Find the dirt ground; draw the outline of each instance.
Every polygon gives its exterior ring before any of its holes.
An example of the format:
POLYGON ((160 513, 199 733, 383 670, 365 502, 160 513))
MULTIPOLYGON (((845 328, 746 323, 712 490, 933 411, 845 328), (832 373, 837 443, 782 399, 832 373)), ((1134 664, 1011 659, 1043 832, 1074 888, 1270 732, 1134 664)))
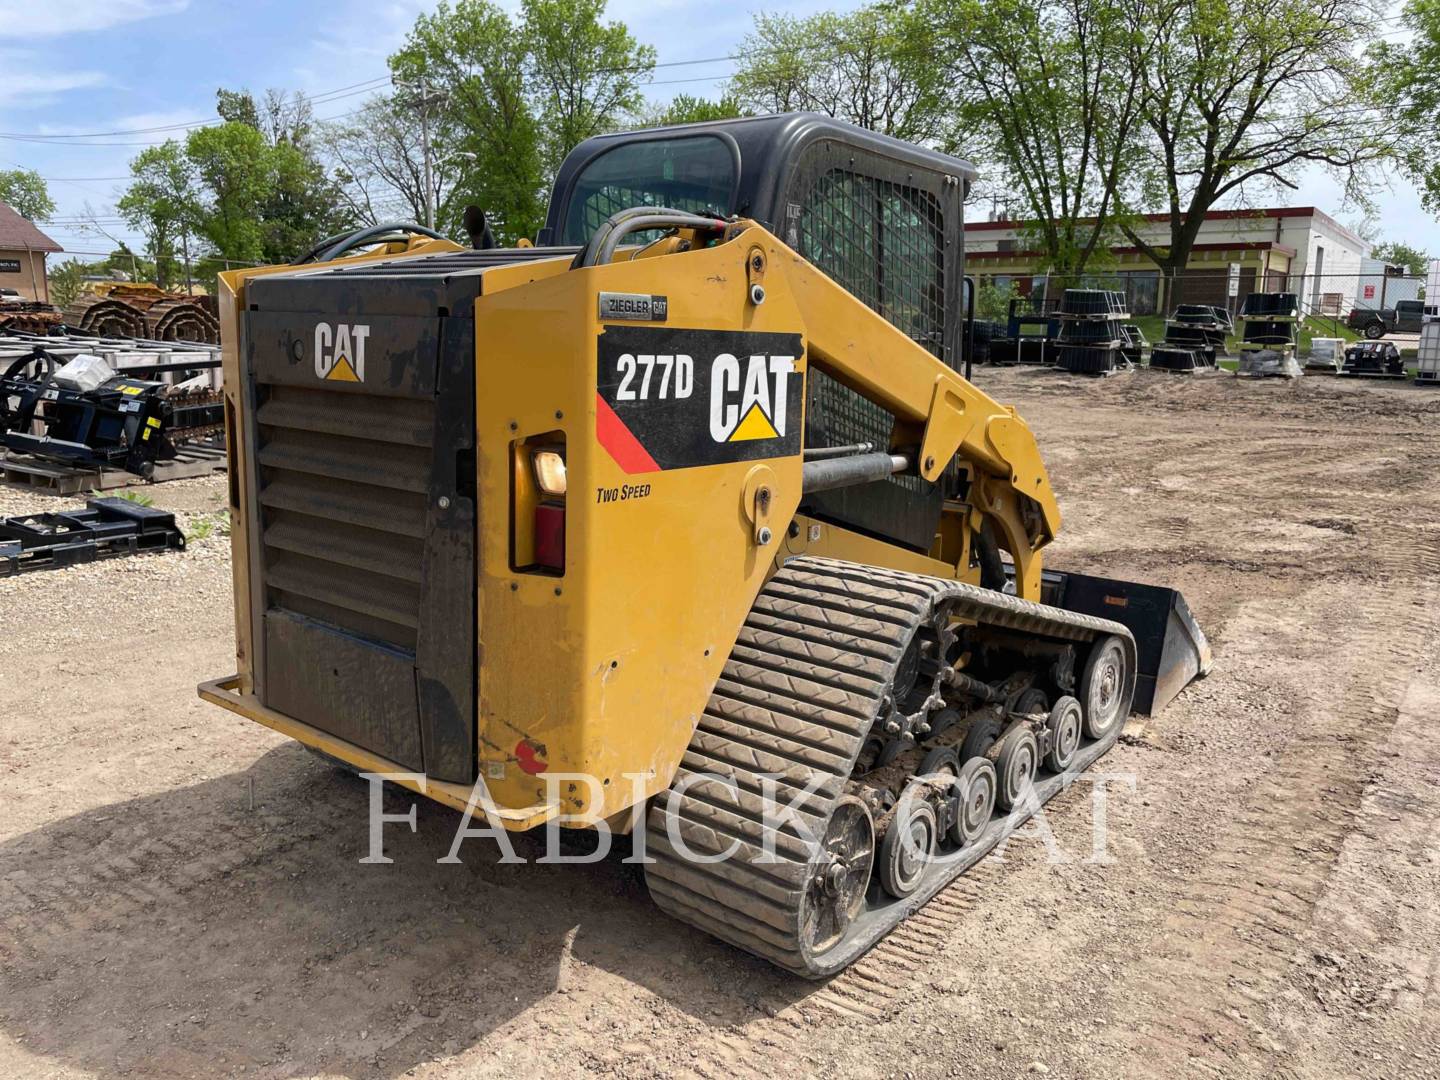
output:
MULTIPOLYGON (((1067 520, 1050 565, 1181 586, 1215 648, 1215 672, 1154 719, 1136 720, 1102 766, 1137 783, 1108 786, 1108 862, 1091 862, 1095 815, 1084 784, 1052 803, 1048 821, 1069 861, 1053 866, 1040 839, 1021 839, 955 884, 854 968, 826 984, 802 983, 657 913, 632 869, 614 859, 589 866, 501 865, 485 841, 466 845, 463 865, 441 865, 459 815, 422 802, 417 835, 388 830, 389 866, 365 866, 367 790, 269 731, 197 700, 195 683, 232 670, 227 540, 217 530, 182 554, 138 558, 0 582, 0 1069, 5 1077, 246 1076, 278 1077, 627 1076, 1436 1076, 1440 1064, 1440 675, 1436 675, 1440 530, 1440 396, 1409 387, 1307 379, 1296 384, 1138 373, 1085 382, 1043 371, 979 369, 976 382, 1021 408, 1041 440, 1067 520)), ((157 504, 207 521, 222 504, 220 481, 188 481, 151 488, 157 504)), ((53 505, 39 494, 3 492, 0 514, 53 505)))

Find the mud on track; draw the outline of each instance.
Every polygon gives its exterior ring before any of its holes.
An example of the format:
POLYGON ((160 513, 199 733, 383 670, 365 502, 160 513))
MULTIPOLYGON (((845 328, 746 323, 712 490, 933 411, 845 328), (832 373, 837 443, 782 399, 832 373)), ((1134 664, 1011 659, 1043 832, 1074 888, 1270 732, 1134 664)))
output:
MULTIPOLYGON (((1239 1076, 1436 1075, 1440 1039, 1440 679, 1435 676, 1440 518, 1440 396, 1408 387, 1307 379, 1298 384, 1138 374, 1091 382, 1028 369, 979 370, 977 383, 1020 408, 1043 445, 1066 519, 1051 565, 1180 585, 1215 646, 1216 671, 1153 721, 1134 723, 1103 766, 1138 777, 1134 794, 1113 786, 1107 802, 1111 863, 1089 863, 1093 818, 1083 784, 1051 805, 1048 823, 1071 862, 1052 867, 1039 840, 1017 840, 946 891, 845 975, 819 985, 798 981, 664 917, 650 905, 638 875, 615 859, 590 866, 501 866, 483 842, 466 845, 464 866, 442 866, 458 815, 422 802, 417 835, 389 832, 390 867, 364 866, 366 790, 272 733, 196 700, 194 683, 232 669, 226 540, 217 533, 178 556, 149 557, 0 582, 0 1076, 517 1076, 558 1074, 865 1075, 1239 1076)), ((195 520, 221 506, 222 484, 190 481, 153 488, 157 504, 195 520)), ((52 505, 41 494, 2 492, 0 514, 52 505)))

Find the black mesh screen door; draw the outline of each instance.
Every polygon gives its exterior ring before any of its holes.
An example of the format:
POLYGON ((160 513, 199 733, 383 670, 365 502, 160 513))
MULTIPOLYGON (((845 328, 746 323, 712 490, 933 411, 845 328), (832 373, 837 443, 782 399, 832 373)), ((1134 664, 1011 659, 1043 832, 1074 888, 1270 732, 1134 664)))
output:
MULTIPOLYGON (((959 235, 959 188, 940 175, 834 143, 820 142, 807 151, 791 180, 785 210, 785 240, 850 293, 952 368, 959 363, 960 291, 961 272, 956 244, 947 242, 947 215, 959 235)), ((941 507, 941 489, 916 477, 893 477, 888 480, 813 496, 806 505, 813 514, 924 551, 931 546, 941 507)), ((869 442, 888 449, 895 420, 890 413, 816 369, 809 378, 806 442, 811 447, 869 442)))

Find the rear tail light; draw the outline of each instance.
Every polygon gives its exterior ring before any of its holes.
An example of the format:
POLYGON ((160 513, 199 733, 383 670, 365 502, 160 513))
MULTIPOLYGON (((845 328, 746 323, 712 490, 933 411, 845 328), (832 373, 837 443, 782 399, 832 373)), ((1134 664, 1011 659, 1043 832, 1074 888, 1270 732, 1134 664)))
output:
POLYGON ((536 566, 563 573, 565 565, 565 508, 563 504, 540 503, 536 508, 534 526, 536 566))
POLYGON ((564 432, 555 431, 517 441, 513 444, 512 569, 519 572, 562 576, 565 571, 566 537, 566 496, 568 485, 564 432))
POLYGON ((566 465, 563 446, 534 450, 532 460, 537 485, 542 493, 542 500, 536 505, 534 526, 535 548, 535 560, 538 566, 563 573, 565 565, 565 498, 567 487, 566 465))

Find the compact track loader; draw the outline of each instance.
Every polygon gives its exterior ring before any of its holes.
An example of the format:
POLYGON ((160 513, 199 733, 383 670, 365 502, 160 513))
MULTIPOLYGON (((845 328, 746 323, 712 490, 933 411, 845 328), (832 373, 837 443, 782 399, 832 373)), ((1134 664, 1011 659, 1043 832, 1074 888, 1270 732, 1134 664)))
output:
POLYGON ((1210 664, 1206 642, 1175 591, 1042 569, 1041 552, 1060 528, 1059 510, 1030 428, 964 378, 962 203, 973 173, 966 163, 814 115, 787 115, 597 137, 574 150, 561 169, 537 247, 464 249, 412 227, 364 231, 320 246, 305 265, 224 274, 221 307, 230 448, 238 675, 201 686, 201 695, 344 762, 463 809, 479 790, 505 829, 602 821, 622 831, 644 822, 650 891, 666 912, 797 973, 815 978, 842 969, 1115 745, 1130 709, 1157 709, 1210 664), (354 256, 354 248, 407 233, 408 252, 354 256))

